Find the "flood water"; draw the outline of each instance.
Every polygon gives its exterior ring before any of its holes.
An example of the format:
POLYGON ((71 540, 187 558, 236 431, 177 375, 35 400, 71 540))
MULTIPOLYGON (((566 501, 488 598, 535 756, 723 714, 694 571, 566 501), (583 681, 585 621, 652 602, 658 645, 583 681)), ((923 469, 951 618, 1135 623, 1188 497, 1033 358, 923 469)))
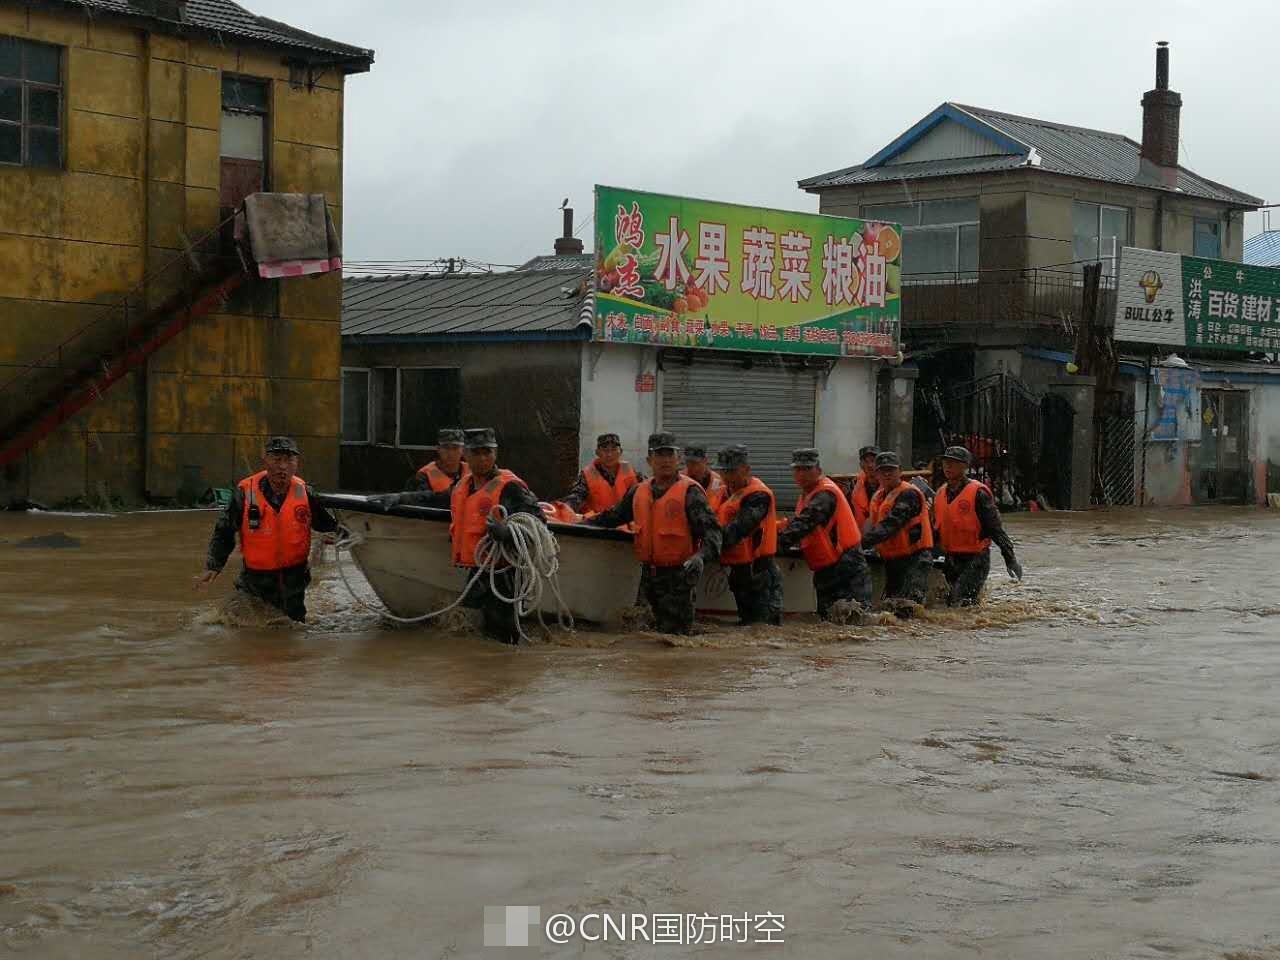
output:
POLYGON ((1029 578, 1011 585, 995 557, 989 607, 887 627, 712 628, 674 646, 651 634, 588 634, 514 650, 484 640, 465 627, 390 629, 320 569, 305 629, 263 622, 224 608, 232 567, 207 596, 192 593, 214 515, 207 513, 80 518, 0 514, 0 950, 21 957, 443 958, 523 954, 482 947, 485 905, 540 905, 543 920, 556 913, 784 915, 786 943, 700 946, 599 942, 530 948, 538 956, 1047 957, 1280 958, 1280 515, 1245 508, 1020 516, 1009 520, 1029 578), (23 549, 17 541, 58 532, 80 540, 80 547, 23 549))

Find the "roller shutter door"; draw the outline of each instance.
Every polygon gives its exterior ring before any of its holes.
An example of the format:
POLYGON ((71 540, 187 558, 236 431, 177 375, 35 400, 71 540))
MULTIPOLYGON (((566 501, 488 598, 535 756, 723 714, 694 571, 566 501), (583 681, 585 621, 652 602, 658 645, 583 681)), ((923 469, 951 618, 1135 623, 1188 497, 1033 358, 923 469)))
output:
POLYGON ((746 443, 751 451, 753 472, 774 490, 781 511, 791 512, 798 496, 790 471, 791 453, 796 448, 814 446, 817 378, 815 372, 760 364, 745 370, 738 364, 695 362, 689 366, 672 362, 663 366, 662 428, 675 433, 680 442, 706 444, 713 467, 716 451, 733 443, 746 443))

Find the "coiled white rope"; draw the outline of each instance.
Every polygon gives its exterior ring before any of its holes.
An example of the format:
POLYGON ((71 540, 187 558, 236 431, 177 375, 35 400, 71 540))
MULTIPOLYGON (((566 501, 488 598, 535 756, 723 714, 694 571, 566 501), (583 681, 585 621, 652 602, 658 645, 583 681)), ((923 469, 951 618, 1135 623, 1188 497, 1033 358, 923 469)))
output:
MULTIPOLYGON (((574 629, 574 618, 561 594, 558 582, 559 544, 548 526, 535 516, 523 512, 508 516, 506 509, 499 505, 496 509, 498 518, 505 521, 511 536, 510 544, 501 543, 487 534, 480 539, 475 552, 476 567, 457 599, 442 609, 414 617, 399 617, 382 606, 381 614, 392 621, 404 624, 417 624, 443 615, 458 607, 478 580, 488 574, 490 591, 498 600, 516 605, 516 628, 522 640, 531 641, 521 623, 521 618, 535 612, 543 631, 548 629, 542 613, 542 604, 548 584, 556 600, 557 625, 568 632, 574 629), (499 589, 498 575, 508 570, 512 571, 512 596, 507 596, 499 589)), ((340 578, 356 603, 366 605, 348 579, 341 554, 364 542, 364 538, 354 535, 335 543, 335 559, 340 578)))

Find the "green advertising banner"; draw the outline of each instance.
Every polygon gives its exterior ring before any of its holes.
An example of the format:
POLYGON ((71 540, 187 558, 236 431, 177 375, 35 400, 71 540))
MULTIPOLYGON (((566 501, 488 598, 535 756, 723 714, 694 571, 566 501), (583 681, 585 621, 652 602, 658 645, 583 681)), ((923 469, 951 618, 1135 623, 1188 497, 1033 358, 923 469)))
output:
POLYGON ((1227 261, 1182 256, 1182 290, 1185 303, 1186 346, 1246 352, 1280 352, 1280 269, 1251 266, 1227 261))
POLYGON ((596 340, 612 342, 837 356, 893 356, 899 350, 902 236, 900 226, 848 218, 774 210, 596 186, 596 340))

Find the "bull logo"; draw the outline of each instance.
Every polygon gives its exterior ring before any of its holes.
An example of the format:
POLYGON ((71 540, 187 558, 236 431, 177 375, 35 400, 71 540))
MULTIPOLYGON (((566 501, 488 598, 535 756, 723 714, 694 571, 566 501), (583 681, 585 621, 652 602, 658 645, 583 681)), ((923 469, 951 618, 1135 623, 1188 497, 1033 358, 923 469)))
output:
POLYGON ((1151 270, 1147 270, 1143 275, 1138 282, 1138 286, 1143 290, 1147 305, 1154 303, 1156 297, 1163 286, 1163 282, 1158 272, 1151 270))

